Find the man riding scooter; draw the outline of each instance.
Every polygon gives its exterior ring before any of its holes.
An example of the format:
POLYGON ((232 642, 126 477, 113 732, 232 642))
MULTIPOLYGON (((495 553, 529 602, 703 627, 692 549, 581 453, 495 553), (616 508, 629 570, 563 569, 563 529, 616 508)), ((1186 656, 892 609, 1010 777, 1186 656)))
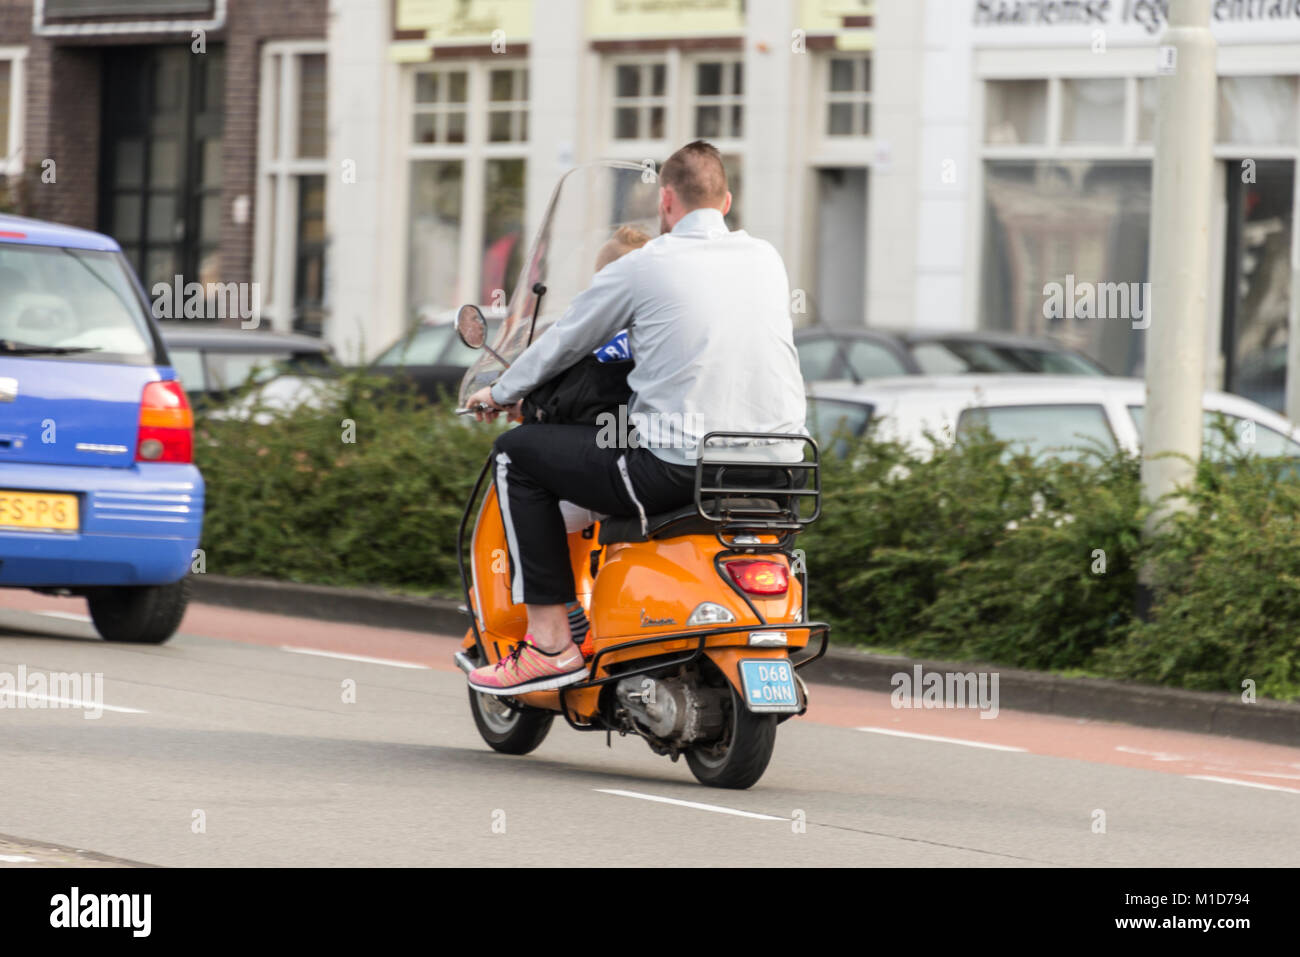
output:
POLYGON ((537 424, 503 433, 495 443, 495 479, 510 557, 512 601, 526 605, 529 633, 510 655, 470 672, 469 685, 481 693, 510 696, 582 682, 587 673, 568 610, 576 597, 560 500, 607 515, 645 517, 691 503, 700 441, 708 432, 802 433, 805 414, 804 390, 792 337, 787 272, 772 245, 724 225, 731 199, 720 154, 712 145, 697 140, 674 153, 659 172, 660 236, 600 269, 589 288, 576 296, 563 316, 531 345, 490 388, 481 389, 466 400, 482 421, 512 410, 530 391, 568 368, 625 328, 636 364, 627 381, 632 391, 628 420, 652 425, 611 444, 606 432, 588 426, 537 424))

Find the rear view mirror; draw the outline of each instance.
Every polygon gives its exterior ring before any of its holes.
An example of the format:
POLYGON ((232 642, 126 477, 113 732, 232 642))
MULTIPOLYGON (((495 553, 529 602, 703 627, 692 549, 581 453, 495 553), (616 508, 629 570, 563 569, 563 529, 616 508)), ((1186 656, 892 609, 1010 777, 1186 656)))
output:
POLYGON ((461 307, 457 314, 456 323, 457 332, 462 342, 471 349, 480 349, 485 346, 487 335, 487 323, 480 309, 476 305, 468 304, 461 307))

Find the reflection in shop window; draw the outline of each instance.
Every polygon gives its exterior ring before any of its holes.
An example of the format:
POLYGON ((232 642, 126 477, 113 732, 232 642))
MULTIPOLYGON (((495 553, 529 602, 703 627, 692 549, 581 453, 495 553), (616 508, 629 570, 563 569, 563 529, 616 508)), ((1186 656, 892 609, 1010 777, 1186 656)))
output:
POLYGON ((1082 283, 1103 284, 1142 283, 1148 280, 1148 247, 1151 187, 1150 163, 1114 162, 988 161, 985 168, 985 208, 980 295, 982 328, 1037 336, 1050 335, 1100 361, 1106 367, 1120 374, 1137 374, 1142 365, 1144 334, 1133 326, 1135 318, 1069 318, 1069 314, 1049 318, 1045 288, 1052 282, 1082 290, 1082 283))
POLYGON ((522 262, 525 244, 523 229, 525 186, 525 159, 489 159, 485 165, 485 185, 483 231, 483 254, 480 304, 504 306, 512 293, 522 262))
POLYGON ((618 63, 614 65, 613 107, 614 113, 614 138, 621 140, 646 139, 662 139, 665 135, 667 96, 667 67, 662 61, 639 63, 618 63))
POLYGON ((1066 79, 1061 81, 1061 98, 1062 114, 1061 139, 1065 144, 1120 144, 1124 135, 1125 95, 1126 82, 1122 79, 1101 78, 1097 79, 1066 79))
POLYGON ((411 201, 409 247, 410 258, 408 299, 414 316, 424 318, 453 307, 458 297, 460 231, 462 224, 462 193, 464 170, 462 161, 416 160, 411 163, 410 191, 411 201))
POLYGON ((985 129, 986 144, 1000 146, 1013 145, 1042 144, 1046 142, 1047 115, 1047 80, 999 80, 986 82, 985 129))
POLYGON ((827 65, 826 120, 826 135, 836 137, 862 137, 871 135, 871 85, 872 63, 870 56, 840 57, 829 58, 827 65))
POLYGON ((1217 142, 1236 145, 1296 145, 1297 76, 1238 76, 1220 78, 1218 83, 1217 142))

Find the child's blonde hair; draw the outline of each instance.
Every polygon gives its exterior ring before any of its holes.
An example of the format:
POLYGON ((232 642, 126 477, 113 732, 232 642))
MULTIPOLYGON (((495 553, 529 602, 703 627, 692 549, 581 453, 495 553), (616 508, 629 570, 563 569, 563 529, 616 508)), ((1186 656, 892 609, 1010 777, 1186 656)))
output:
POLYGON ((618 228, 612 237, 601 248, 596 259, 596 272, 631 251, 640 248, 653 238, 637 227, 625 225, 618 228))

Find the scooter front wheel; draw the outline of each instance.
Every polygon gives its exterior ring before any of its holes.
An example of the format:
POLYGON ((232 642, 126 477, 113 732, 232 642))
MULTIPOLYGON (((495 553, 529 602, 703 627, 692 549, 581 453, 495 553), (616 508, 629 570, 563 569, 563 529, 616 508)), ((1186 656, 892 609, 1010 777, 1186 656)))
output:
POLYGON ((500 697, 481 693, 469 687, 468 691, 471 711, 478 730, 486 743, 498 752, 515 755, 524 755, 536 749, 545 739, 552 725, 554 714, 536 709, 511 709, 500 697))
POLYGON ((774 748, 777 725, 777 714, 755 714, 748 709, 733 688, 724 731, 719 740, 706 745, 697 746, 686 752, 687 765, 699 782, 708 786, 733 789, 747 789, 760 779, 770 761, 774 748))

